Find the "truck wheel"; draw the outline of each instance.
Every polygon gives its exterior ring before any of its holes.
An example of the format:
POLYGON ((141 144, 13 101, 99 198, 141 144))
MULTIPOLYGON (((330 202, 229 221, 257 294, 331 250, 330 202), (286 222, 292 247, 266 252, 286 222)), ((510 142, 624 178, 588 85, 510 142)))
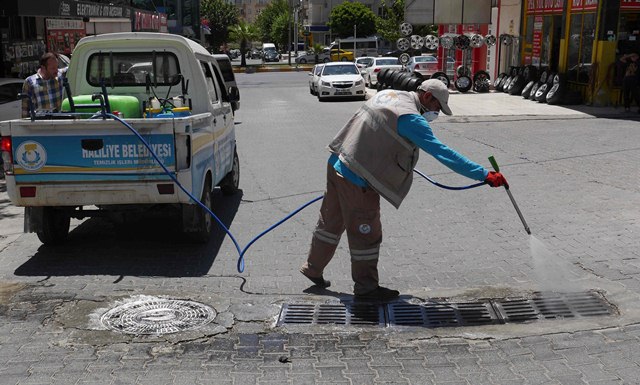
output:
MULTIPOLYGON (((197 227, 196 231, 188 233, 190 238, 199 243, 206 243, 210 239, 213 227, 213 219, 207 211, 199 205, 190 205, 196 212, 195 218, 197 218, 197 227)), ((208 208, 211 209, 212 205, 212 198, 211 183, 209 178, 207 177, 200 202, 208 208)))
POLYGON ((64 242, 67 238, 70 226, 70 215, 64 210, 56 209, 52 207, 44 207, 42 217, 42 227, 36 232, 39 239, 44 245, 56 245, 64 242))
POLYGON ((232 169, 223 179, 220 184, 221 190, 223 194, 227 196, 236 194, 239 189, 239 185, 240 169, 239 158, 236 151, 234 151, 234 155, 232 169))

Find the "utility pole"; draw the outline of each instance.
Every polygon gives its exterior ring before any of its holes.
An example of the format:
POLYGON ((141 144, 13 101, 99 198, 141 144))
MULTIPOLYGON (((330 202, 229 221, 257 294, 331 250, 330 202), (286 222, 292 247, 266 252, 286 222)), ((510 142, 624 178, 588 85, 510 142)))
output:
MULTIPOLYGON (((289 25, 288 36, 288 44, 287 48, 288 64, 290 67, 291 63, 291 57, 290 53, 291 45, 291 37, 292 29, 291 22, 291 18, 287 18, 289 19, 288 27, 289 25)), ((289 10, 293 9, 293 0, 289 0, 289 10)))
POLYGON ((298 1, 294 7, 294 47, 295 57, 299 56, 298 55, 298 39, 299 33, 298 28, 299 20, 299 3, 298 1))
POLYGON ((357 56, 357 25, 354 24, 354 63, 357 56))

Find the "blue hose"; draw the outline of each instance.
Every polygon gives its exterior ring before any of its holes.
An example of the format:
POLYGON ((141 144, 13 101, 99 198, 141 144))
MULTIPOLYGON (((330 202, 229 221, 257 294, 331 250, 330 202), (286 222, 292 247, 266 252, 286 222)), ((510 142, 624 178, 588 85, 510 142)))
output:
POLYGON ((455 187, 441 184, 435 181, 428 176, 416 169, 413 170, 413 171, 431 183, 438 187, 449 190, 456 190, 456 191, 469 189, 478 187, 482 186, 486 184, 485 182, 481 182, 474 184, 466 186, 455 187))
MULTIPOLYGON (((110 117, 126 126, 143 144, 149 151, 155 160, 178 187, 197 204, 213 217, 219 225, 231 239, 239 255, 237 263, 237 272, 242 273, 245 267, 244 256, 248 249, 259 239, 282 224, 301 211, 310 205, 322 199, 323 195, 315 198, 304 204, 273 225, 269 227, 251 240, 244 248, 241 248, 236 239, 231 232, 217 216, 208 207, 203 204, 187 190, 183 186, 171 172, 166 167, 153 150, 148 142, 131 126, 125 121, 117 116, 110 113, 96 115, 96 117, 110 117)), ((439 187, 450 190, 462 190, 469 189, 481 186, 485 184, 484 182, 462 187, 454 187, 440 184, 414 168, 415 172, 433 184, 439 187)))

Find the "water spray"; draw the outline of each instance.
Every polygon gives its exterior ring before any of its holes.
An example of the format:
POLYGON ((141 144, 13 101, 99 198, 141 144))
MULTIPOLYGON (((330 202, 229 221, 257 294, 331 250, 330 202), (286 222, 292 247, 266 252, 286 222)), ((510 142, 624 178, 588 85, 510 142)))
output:
MULTIPOLYGON (((512 194, 509 189, 508 185, 504 185, 505 189, 522 223, 527 234, 531 235, 531 231, 526 222, 512 194)), ((488 158, 492 166, 496 172, 499 172, 499 167, 493 155, 488 158)))

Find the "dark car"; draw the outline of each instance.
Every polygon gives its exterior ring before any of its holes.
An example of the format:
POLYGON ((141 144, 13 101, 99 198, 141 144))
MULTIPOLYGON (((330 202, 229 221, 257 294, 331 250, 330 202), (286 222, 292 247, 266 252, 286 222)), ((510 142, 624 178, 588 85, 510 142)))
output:
POLYGON ((281 55, 274 49, 275 50, 265 50, 263 53, 263 57, 262 55, 263 62, 279 62, 280 60, 281 55))

